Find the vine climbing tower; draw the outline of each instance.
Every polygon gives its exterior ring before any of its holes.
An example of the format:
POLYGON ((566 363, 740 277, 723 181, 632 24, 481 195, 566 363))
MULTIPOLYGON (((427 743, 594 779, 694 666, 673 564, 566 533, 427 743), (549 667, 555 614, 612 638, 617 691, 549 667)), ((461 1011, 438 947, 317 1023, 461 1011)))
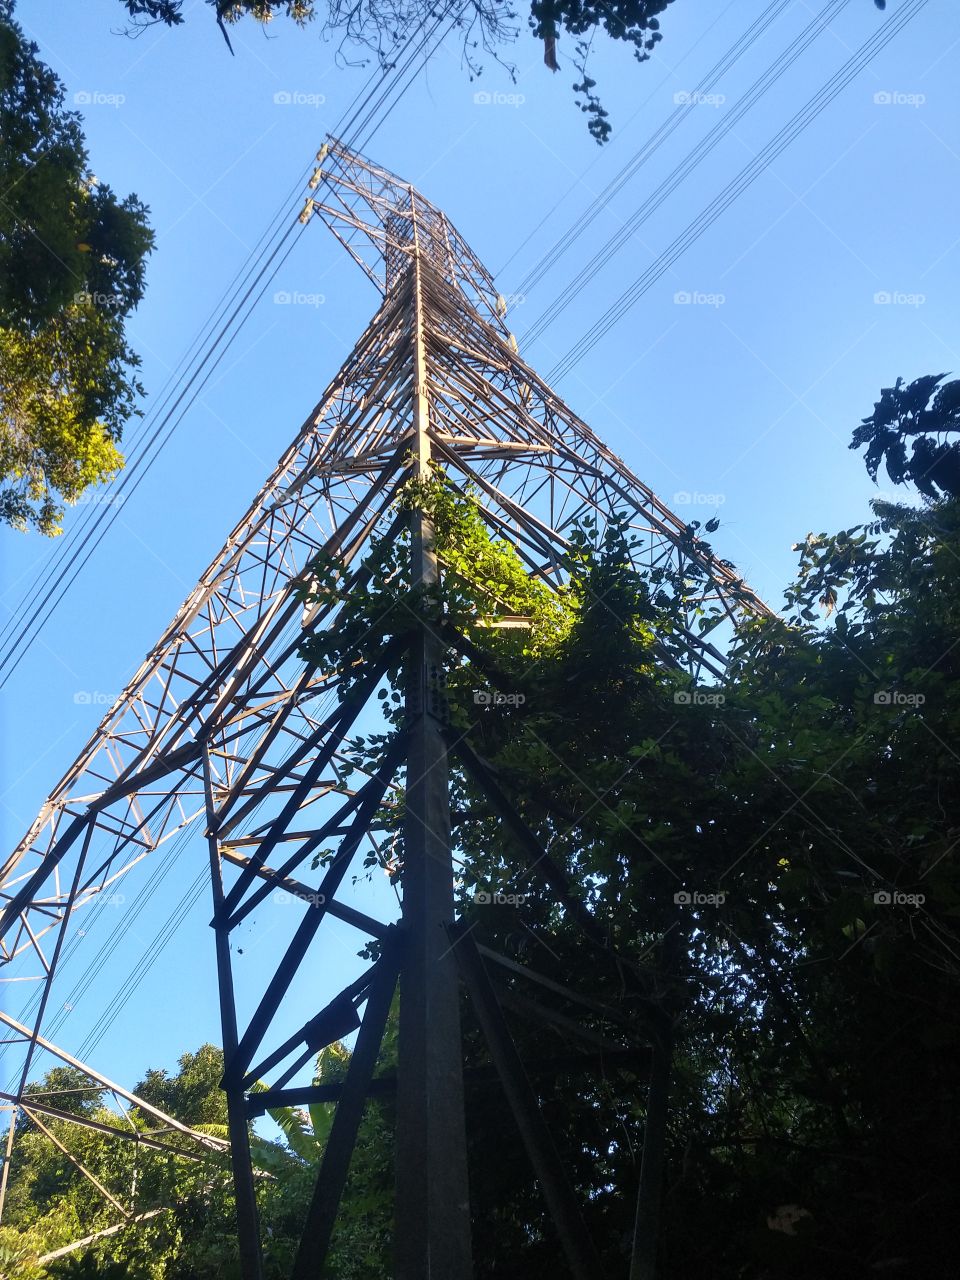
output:
MULTIPOLYGON (((526 827, 504 790, 445 717, 443 669, 457 638, 413 611, 408 629, 361 662, 328 666, 303 659, 305 640, 341 626, 349 599, 365 585, 370 542, 399 539, 409 548, 409 581, 426 592, 442 578, 428 509, 396 502, 401 487, 441 467, 449 483, 470 497, 492 533, 512 546, 533 579, 559 590, 566 580, 570 527, 590 516, 601 530, 620 512, 630 521, 638 567, 684 582, 685 623, 658 639, 660 659, 697 677, 723 675, 722 633, 766 608, 748 587, 594 435, 520 357, 493 280, 446 216, 411 186, 332 139, 321 150, 301 220, 322 219, 382 295, 372 321, 252 504, 2 868, 2 967, 18 995, 35 991, 28 1020, 4 1014, 6 1059, 19 1054, 7 1103, 11 1115, 4 1186, 18 1117, 65 1116, 54 1095, 38 1100, 26 1091, 32 1065, 46 1052, 102 1078, 42 1036, 64 946, 78 919, 146 858, 163 859, 175 834, 194 825, 209 860, 231 1155, 245 1280, 263 1273, 248 1122, 270 1107, 334 1098, 337 1104, 294 1272, 297 1278, 321 1274, 391 1004, 399 982, 396 1130, 395 1275, 405 1280, 471 1276, 470 1204, 464 1121, 460 999, 465 987, 575 1277, 596 1276, 595 1255, 498 1004, 495 975, 508 960, 477 946, 459 926, 454 901, 449 771, 463 768, 483 790, 530 869, 587 936, 598 933, 592 917, 526 827), (369 968, 290 1036, 276 1031, 297 979, 323 962, 324 921, 347 924, 371 944, 369 968), (349 874, 362 850, 384 859, 381 812, 403 793, 402 910, 382 920, 351 896, 349 874), (235 931, 273 894, 293 900, 279 957, 254 993, 235 980, 235 931), (359 784, 351 747, 391 669, 404 672, 405 717, 359 784), (318 1050, 356 1031, 347 1078, 335 1088, 302 1082, 318 1050), (338 565, 338 591, 314 591, 318 563, 338 565)), ((154 1142, 166 1142, 177 1122, 154 1109, 154 1142)), ((181 1125, 180 1141, 217 1146, 181 1125)))

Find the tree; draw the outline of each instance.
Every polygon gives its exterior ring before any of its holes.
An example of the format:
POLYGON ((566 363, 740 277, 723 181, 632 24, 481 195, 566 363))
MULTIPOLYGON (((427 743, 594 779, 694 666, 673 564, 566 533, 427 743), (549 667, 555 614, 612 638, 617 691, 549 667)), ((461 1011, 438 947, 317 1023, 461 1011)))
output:
POLYGON ((90 172, 79 113, 64 109, 64 87, 13 20, 13 0, 0 0, 0 289, 0 518, 19 529, 32 525, 45 534, 59 534, 64 504, 76 501, 88 487, 111 478, 124 464, 117 445, 142 389, 134 373, 140 361, 125 340, 125 320, 143 295, 145 259, 153 244, 145 207, 134 195, 121 200, 90 172))
MULTIPOLYGON (((606 112, 594 91, 597 83, 586 74, 590 37, 601 28, 609 38, 631 45, 638 61, 646 61, 661 38, 659 17, 674 0, 631 0, 610 5, 598 0, 531 0, 528 23, 534 37, 543 43, 545 64, 553 71, 560 69, 555 49, 561 32, 577 39, 573 64, 582 78, 572 86, 585 100, 577 103, 589 117, 588 129, 598 142, 605 142, 611 131, 606 112)), ((316 17, 319 9, 325 7, 324 30, 341 38, 344 44, 369 50, 385 69, 392 67, 404 43, 442 11, 429 0, 391 0, 386 5, 364 0, 359 5, 330 0, 323 7, 314 0, 208 0, 229 47, 228 26, 247 16, 264 23, 284 14, 302 26, 316 17)), ((477 0, 461 7, 452 19, 463 34, 464 58, 472 78, 482 73, 481 55, 488 54, 502 62, 500 51, 519 35, 518 16, 509 0, 477 0)), ((171 26, 183 23, 182 0, 121 0, 133 20, 133 30, 159 22, 171 26)), ((513 77, 516 68, 504 63, 513 77)))
MULTIPOLYGON (((4 1224, 0 1231, 0 1280, 65 1280, 88 1276, 111 1280, 119 1273, 140 1280, 240 1280, 230 1159, 214 1153, 199 1163, 131 1144, 64 1120, 41 1116, 47 1128, 129 1211, 141 1212, 162 1207, 163 1212, 59 1259, 43 1264, 38 1259, 117 1222, 118 1212, 28 1117, 20 1116, 4 1224)), ((286 1139, 279 1143, 251 1131, 267 1280, 285 1280, 289 1276, 333 1113, 332 1104, 315 1104, 306 1111, 287 1107, 269 1111, 286 1139)), ((387 1101, 368 1106, 347 1188, 344 1213, 334 1240, 331 1264, 340 1280, 377 1280, 387 1272, 391 1229, 392 1129, 387 1101)), ((207 1043, 180 1058, 176 1073, 151 1069, 135 1090, 142 1098, 202 1132, 227 1138, 222 1051, 207 1043)), ((56 1067, 25 1090, 33 1098, 56 1092, 58 1108, 106 1125, 154 1130, 157 1122, 133 1108, 127 1118, 112 1112, 82 1072, 56 1067)), ((341 1082, 349 1064, 350 1052, 340 1043, 325 1048, 316 1061, 315 1084, 341 1082)), ((381 1070, 395 1070, 395 1014, 381 1053, 381 1070)), ((175 1134, 166 1134, 166 1144, 196 1151, 175 1134)))
MULTIPOLYGON (((572 63, 581 79, 573 84, 578 106, 588 117, 588 130, 599 143, 607 141, 613 129, 596 91, 597 83, 587 71, 591 42, 599 30, 612 40, 630 46, 637 60, 644 63, 661 40, 660 19, 674 0, 620 0, 610 5, 602 0, 530 0, 528 26, 534 38, 543 43, 545 66, 557 72, 557 43, 562 32, 576 40, 572 63)), ((208 0, 230 50, 229 26, 248 16, 264 24, 285 15, 303 27, 325 8, 324 30, 341 38, 345 45, 359 46, 373 53, 385 69, 393 66, 403 44, 431 19, 439 16, 442 10, 430 0, 391 0, 385 5, 374 0, 346 3, 342 0, 327 0, 325 5, 315 0, 208 0)), ((472 78, 482 73, 481 55, 491 55, 514 76, 516 68, 502 60, 501 51, 519 36, 518 16, 510 0, 475 0, 459 9, 453 20, 463 34, 464 60, 472 78)), ((120 0, 131 17, 133 33, 155 23, 173 26, 183 24, 183 0, 120 0)), ((885 0, 873 0, 877 9, 885 9, 885 0)))
MULTIPOLYGON (((675 1032, 662 1243, 663 1273, 682 1278, 905 1274, 939 1279, 952 1273, 950 1226, 958 1207, 948 1168, 958 1115, 951 1064, 960 1045, 956 917, 960 913, 959 796, 957 647, 960 634, 960 503, 945 500, 921 510, 881 503, 867 526, 807 537, 787 602, 793 616, 747 627, 724 685, 698 691, 662 658, 683 615, 684 578, 636 572, 625 520, 568 529, 570 586, 551 600, 507 545, 491 537, 471 500, 438 476, 427 485, 411 485, 401 502, 430 511, 444 580, 438 590, 411 592, 402 541, 371 548, 368 585, 345 600, 342 634, 305 641, 304 655, 328 669, 401 633, 414 613, 470 644, 452 649, 446 674, 454 732, 483 759, 525 824, 564 872, 605 944, 598 946, 528 873, 535 859, 517 844, 475 777, 456 767, 453 796, 457 853, 466 868, 459 909, 476 939, 617 1010, 642 1044, 665 1016, 675 1032), (498 611, 528 618, 528 630, 486 626, 498 611), (702 892, 705 905, 675 900, 677 888, 702 892), (499 703, 474 697, 483 688, 510 693, 499 703)), ((536 1082, 538 1095, 611 1275, 625 1269, 646 1116, 644 1071, 608 1079, 566 1068, 536 1082)), ((557 1275, 564 1262, 504 1103, 495 1089, 468 1096, 478 1275, 557 1275)), ((510 1024, 522 1057, 534 1064, 567 1048, 563 1031, 539 1024, 527 1011, 510 1024)), ((388 730, 359 743, 358 760, 369 773, 401 719, 400 671, 392 671, 383 699, 388 730)), ((482 1065, 486 1053, 467 1004, 463 1014, 470 1062, 482 1065)), ((318 567, 316 599, 338 594, 338 569, 318 567)), ((570 1006, 555 1010, 597 1033, 603 1025, 570 1006)), ((513 979, 502 989, 509 1009, 524 989, 513 979)), ((380 817, 400 829, 403 799, 380 817)), ((394 847, 403 878, 402 831, 394 847)))
POLYGON ((895 484, 910 482, 927 498, 946 496, 960 497, 960 441, 945 441, 944 436, 960 432, 960 381, 944 382, 947 374, 922 376, 908 385, 899 377, 893 387, 883 388, 873 411, 852 434, 851 450, 867 445, 864 460, 869 473, 875 481, 880 463, 884 462, 891 481, 895 484), (906 448, 908 441, 913 445, 909 457, 906 448))
POLYGON ((179 1072, 171 1077, 165 1070, 151 1069, 135 1089, 135 1093, 145 1101, 191 1126, 227 1124, 226 1099, 220 1087, 223 1071, 223 1052, 211 1044, 204 1044, 196 1052, 183 1054, 178 1061, 179 1072))
MULTIPOLYGON (((750 627, 725 686, 698 705, 674 700, 675 677, 654 668, 644 636, 662 626, 641 581, 631 578, 616 531, 592 550, 573 627, 530 676, 508 668, 506 684, 526 697, 518 706, 485 713, 470 737, 626 959, 638 960, 668 928, 686 928, 686 944, 674 960, 654 950, 676 1030, 662 1250, 663 1272, 671 1276, 950 1275, 956 1195, 947 1170, 956 1130, 956 1086, 949 1066, 959 1046, 957 943, 960 764, 953 750, 960 714, 956 650, 960 629, 960 504, 946 501, 919 512, 886 503, 868 525, 803 543, 799 578, 787 597, 794 617, 750 627), (719 895, 721 902, 678 912, 671 901, 678 884, 719 895)), ((596 1088, 585 1075, 538 1086, 612 1274, 622 1272, 644 1108, 623 1080, 596 1088)), ((618 996, 596 948, 586 947, 534 889, 533 897, 495 918, 466 900, 462 906, 480 939, 501 951, 522 938, 529 964, 614 1005, 618 996)), ((486 1212, 506 1229, 480 1237, 480 1275, 495 1275, 519 1256, 528 1275, 554 1274, 563 1261, 544 1228, 536 1190, 498 1128, 496 1155, 475 1153, 488 1173, 486 1212)), ((475 817, 457 828, 468 866, 486 871, 489 884, 519 892, 517 855, 475 794, 475 817)), ((539 1040, 521 1018, 513 1032, 535 1061, 539 1040)))
MULTIPOLYGON (((0 1247, 17 1260, 16 1275, 28 1280, 49 1280, 63 1276, 112 1276, 111 1266, 123 1265, 134 1280, 156 1280, 160 1277, 228 1276, 232 1237, 232 1204, 228 1161, 213 1152, 200 1163, 138 1145, 59 1118, 39 1116, 44 1125, 128 1212, 163 1211, 83 1248, 43 1264, 39 1259, 118 1222, 120 1213, 31 1119, 20 1115, 4 1222, 0 1232, 0 1247), (190 1259, 184 1272, 174 1266, 180 1257, 190 1259)), ((180 1117, 188 1124, 198 1115, 215 1115, 222 1104, 217 1075, 210 1068, 220 1055, 208 1045, 184 1057, 182 1073, 171 1078, 163 1072, 148 1072, 154 1095, 183 1108, 180 1117)), ((156 1129, 155 1121, 133 1109, 125 1116, 111 1110, 101 1089, 90 1090, 88 1077, 69 1068, 55 1068, 25 1091, 35 1097, 54 1091, 58 1110, 70 1110, 94 1122, 118 1128, 156 1129)), ((167 1145, 196 1151, 175 1133, 166 1136, 167 1145)))

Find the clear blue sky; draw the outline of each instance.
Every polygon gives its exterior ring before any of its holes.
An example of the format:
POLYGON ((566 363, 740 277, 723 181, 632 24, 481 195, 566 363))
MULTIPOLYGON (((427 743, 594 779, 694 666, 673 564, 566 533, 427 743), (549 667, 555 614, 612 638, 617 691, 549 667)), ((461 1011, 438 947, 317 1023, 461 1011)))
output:
MULTIPOLYGON (((848 443, 851 430, 893 378, 960 369, 956 327, 958 240, 955 213, 960 134, 955 85, 960 6, 934 0, 707 232, 556 389, 668 503, 681 493, 718 494, 722 526, 713 543, 775 607, 796 563, 792 545, 812 530, 846 528, 865 518, 872 485, 848 443), (713 300, 679 304, 678 292, 713 300)), ((324 137, 369 74, 339 65, 334 46, 279 20, 266 37, 252 22, 234 29, 232 58, 201 0, 188 0, 186 27, 124 39, 119 0, 20 0, 18 17, 83 109, 93 171, 121 194, 134 190, 149 204, 158 239, 145 300, 130 327, 149 393, 156 394, 324 137)), ((369 319, 377 294, 318 221, 305 235, 224 363, 79 578, 5 691, 7 765, 2 814, 5 848, 14 843, 218 548, 369 319), (275 306, 273 289, 324 295, 321 306, 275 306)), ((598 38, 594 73, 615 127, 610 145, 598 149, 573 103, 569 40, 560 41, 561 71, 552 76, 525 28, 515 49, 516 85, 489 59, 480 84, 469 82, 455 36, 449 39, 366 148, 370 156, 416 184, 453 219, 509 296, 532 267, 766 5, 762 0, 677 0, 663 20, 664 42, 644 66, 598 38), (478 88, 502 100, 477 104, 478 88)), ((605 241, 823 7, 819 0, 796 0, 715 90, 725 101, 701 103, 578 242, 516 305, 510 318, 526 358, 546 373, 614 299, 884 20, 870 0, 851 0, 828 29, 606 266, 539 342, 523 343, 528 329, 580 265, 605 241)), ((128 1084, 206 1039, 220 1041, 207 892, 92 1056, 102 1070, 128 1084)), ((73 1000, 66 997, 91 955, 132 910, 138 888, 93 921, 58 985, 61 1043, 75 1051, 203 864, 200 845, 189 846, 129 930, 114 963, 73 1000)), ((353 972, 353 940, 344 925, 324 964, 304 976, 297 1026, 353 972)), ((7 607, 18 602, 51 552, 43 538, 2 533, 7 607)), ((270 961, 269 931, 262 917, 242 945, 250 974, 270 961)), ((710 518, 712 506, 678 507, 692 518, 710 518)))

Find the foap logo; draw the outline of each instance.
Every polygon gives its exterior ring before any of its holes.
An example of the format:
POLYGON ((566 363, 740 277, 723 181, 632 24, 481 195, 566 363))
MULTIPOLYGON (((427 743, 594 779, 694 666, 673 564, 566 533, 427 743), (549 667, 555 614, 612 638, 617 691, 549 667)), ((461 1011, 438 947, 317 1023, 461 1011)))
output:
POLYGON ((112 506, 120 507, 125 503, 126 497, 121 494, 97 494, 83 493, 72 505, 79 506, 83 505, 112 506))
POLYGON ((294 891, 279 890, 273 896, 273 901, 281 906, 287 906, 305 902, 314 907, 318 908, 325 905, 326 896, 318 892, 292 890, 294 891))
POLYGON ((314 703, 327 691, 325 687, 318 687, 303 691, 298 694, 295 694, 291 700, 294 705, 306 705, 310 703, 314 703))
POLYGON ((325 295, 320 293, 310 293, 294 291, 279 290, 273 296, 273 302, 277 305, 303 305, 317 307, 325 304, 325 295))
POLYGON ((94 91, 80 90, 73 95, 73 103, 78 106, 106 106, 118 108, 126 102, 126 95, 118 93, 108 93, 100 91, 94 91))
POLYGON ((722 94, 705 93, 698 91, 681 90, 674 93, 673 100, 676 105, 703 105, 718 108, 726 102, 726 96, 722 94))
POLYGON ((892 291, 883 290, 875 292, 873 296, 874 305, 894 305, 918 307, 924 305, 927 299, 925 294, 916 292, 892 291))
POLYGON ((527 894, 505 893, 498 891, 493 892, 478 890, 473 894, 472 901, 480 905, 523 905, 526 900, 527 894))
POLYGON ((274 105, 301 106, 319 108, 327 102, 324 94, 285 90, 276 92, 273 96, 274 105))
POLYGON ((474 704, 480 706, 511 706, 518 707, 524 704, 526 700, 525 695, 518 693, 502 693, 497 691, 475 690, 473 696, 474 704))
POLYGON ((705 905, 710 906, 721 906, 725 904, 727 894, 723 891, 711 893, 696 891, 681 890, 674 893, 673 900, 676 905, 695 906, 705 905))
POLYGON ((673 495, 673 505, 702 505, 716 507, 725 504, 725 495, 718 493, 702 493, 698 491, 679 491, 673 495))
POLYGON ((73 702, 77 705, 113 705, 118 695, 110 693, 105 693, 98 691, 81 690, 74 693, 73 698, 73 702))
POLYGON ((525 95, 518 93, 507 93, 499 91, 488 91, 483 90, 473 93, 473 104, 480 106, 497 106, 520 107, 526 102, 525 95))
POLYGON ((726 303, 726 296, 722 293, 680 290, 674 293, 673 300, 675 305, 690 305, 709 306, 718 308, 726 303))
POLYGON ((873 99, 874 105, 895 106, 908 106, 916 109, 924 105, 927 100, 925 94, 906 92, 898 90, 889 90, 874 92, 873 99))
POLYGON ((894 890, 877 890, 872 897, 875 905, 911 906, 916 907, 922 906, 925 901, 925 895, 921 893, 909 894, 894 890))
POLYGON ((118 908, 124 905, 126 901, 125 894, 118 892, 111 892, 109 893, 101 894, 99 900, 114 908, 118 908))
POLYGON ((703 690, 685 690, 675 692, 673 700, 676 706, 722 706, 725 702, 725 697, 722 693, 703 690))
POLYGON ((502 295, 505 305, 509 308, 516 307, 522 305, 526 302, 526 295, 522 293, 510 293, 502 295))
POLYGON ((924 705, 926 699, 925 695, 917 693, 906 693, 896 690, 890 691, 881 691, 874 694, 873 702, 879 706, 902 707, 918 707, 924 705))
POLYGON ((84 291, 76 292, 73 299, 75 304, 108 308, 115 308, 120 306, 124 300, 121 294, 84 291))

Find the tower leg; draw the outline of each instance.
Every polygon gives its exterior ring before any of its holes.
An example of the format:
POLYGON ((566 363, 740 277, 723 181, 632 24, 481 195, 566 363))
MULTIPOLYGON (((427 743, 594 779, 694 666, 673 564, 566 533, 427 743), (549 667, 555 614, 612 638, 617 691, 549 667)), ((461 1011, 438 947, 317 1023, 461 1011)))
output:
POLYGON ((663 1177, 667 1131, 667 1118, 671 1077, 672 1037, 666 1029, 659 1029, 653 1040, 651 1073, 649 1083, 632 1256, 629 1280, 656 1280, 663 1177))
MULTIPOLYGON (((242 1085, 235 1084, 226 1088, 230 1151, 235 1193, 237 1230, 242 1280, 262 1280, 263 1273, 258 1214, 246 1106, 242 1085)), ((238 1034, 230 952, 229 931, 221 918, 224 896, 219 846, 214 827, 215 821, 209 754, 204 748, 204 780, 208 828, 207 834, 215 915, 214 923, 224 1062, 228 1069, 238 1047, 238 1034)))
MULTIPOLYGON (((472 1269, 457 965, 445 932, 453 917, 453 873, 450 844, 449 771, 441 721, 443 645, 424 620, 415 629, 408 656, 406 702, 409 730, 404 841, 402 949, 398 1049, 395 1280, 470 1280, 472 1269)), ((424 346, 421 263, 415 254, 409 283, 414 292, 414 476, 425 481, 430 476, 429 395, 424 346)), ((414 587, 428 588, 439 581, 432 524, 425 511, 411 512, 411 576, 414 587)))
MULTIPOLYGON (((398 1058, 396 1173, 396 1280, 468 1280, 472 1273, 457 969, 445 928, 453 919, 452 865, 450 856, 446 750, 435 720, 426 712, 413 727, 408 760, 403 895, 403 966, 401 971, 398 1058)), ((425 684, 440 658, 434 640, 422 633, 411 655, 412 678, 425 684)))

